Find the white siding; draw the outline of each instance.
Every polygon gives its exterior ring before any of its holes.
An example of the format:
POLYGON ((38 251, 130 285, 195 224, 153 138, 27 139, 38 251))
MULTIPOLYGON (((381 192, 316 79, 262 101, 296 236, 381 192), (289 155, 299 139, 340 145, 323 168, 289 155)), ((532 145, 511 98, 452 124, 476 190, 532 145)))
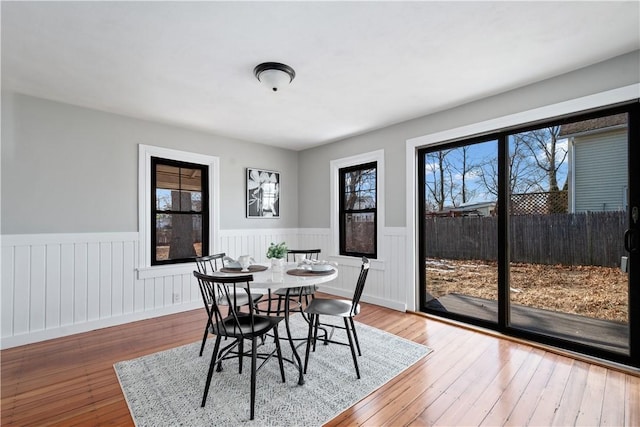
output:
POLYGON ((613 132, 589 135, 580 137, 576 137, 574 150, 575 162, 574 202, 575 206, 575 212, 596 211, 613 211, 625 209, 624 203, 625 199, 624 194, 627 184, 628 165, 627 148, 627 133, 625 129, 613 132))

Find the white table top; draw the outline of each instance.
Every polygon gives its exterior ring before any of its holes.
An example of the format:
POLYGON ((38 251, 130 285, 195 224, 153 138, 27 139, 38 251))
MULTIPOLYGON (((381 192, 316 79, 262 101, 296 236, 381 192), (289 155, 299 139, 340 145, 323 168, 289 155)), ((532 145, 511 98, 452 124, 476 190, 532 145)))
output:
POLYGON ((238 271, 237 273, 215 272, 214 276, 230 277, 231 276, 251 274, 254 280, 250 284, 252 289, 264 289, 287 288, 315 285, 328 282, 338 277, 338 271, 336 267, 331 274, 317 274, 305 276, 296 276, 288 274, 287 271, 298 267, 295 262, 284 263, 282 272, 274 272, 269 264, 261 264, 269 267, 267 270, 256 272, 244 272, 238 271))

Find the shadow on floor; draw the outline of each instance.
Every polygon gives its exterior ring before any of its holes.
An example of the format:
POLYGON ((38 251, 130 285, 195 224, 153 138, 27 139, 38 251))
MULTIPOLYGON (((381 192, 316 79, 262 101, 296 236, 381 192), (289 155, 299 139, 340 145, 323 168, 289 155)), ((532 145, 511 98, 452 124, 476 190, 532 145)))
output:
MULTIPOLYGON (((628 325, 623 323, 593 318, 518 305, 512 305, 511 325, 516 328, 604 349, 608 351, 629 355, 629 332, 628 325)), ((498 316, 498 310, 497 301, 452 293, 427 302, 427 307, 434 310, 443 311, 466 315, 488 321, 497 322, 498 316)))

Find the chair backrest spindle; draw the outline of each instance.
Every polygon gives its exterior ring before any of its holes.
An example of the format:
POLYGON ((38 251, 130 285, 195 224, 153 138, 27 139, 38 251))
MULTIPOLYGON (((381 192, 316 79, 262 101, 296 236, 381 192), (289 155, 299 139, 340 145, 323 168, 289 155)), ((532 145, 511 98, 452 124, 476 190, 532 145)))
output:
MULTIPOLYGON (((237 299, 239 293, 250 295, 250 282, 253 281, 253 274, 224 277, 213 276, 194 271, 193 274, 198 280, 202 295, 204 300, 206 295, 211 294, 215 288, 220 295, 218 299, 212 298, 210 302, 211 306, 209 315, 212 320, 212 324, 224 324, 224 319, 219 305, 226 304, 228 311, 226 318, 232 317, 237 329, 243 337, 240 318, 238 308, 239 305, 237 299)), ((254 320, 253 316, 256 312, 253 300, 248 297, 250 309, 248 313, 242 313, 243 319, 248 315, 250 319, 251 334, 254 332, 254 320)))
POLYGON ((206 274, 210 274, 216 271, 220 268, 224 267, 223 258, 227 255, 224 253, 215 254, 201 257, 195 258, 197 268, 199 273, 206 274))
POLYGON ((368 273, 370 265, 369 261, 366 257, 362 257, 362 264, 361 269, 356 286, 353 297, 352 301, 351 314, 353 315, 357 314, 356 309, 358 305, 363 292, 364 287, 368 273))
POLYGON ((305 259, 314 260, 318 260, 321 249, 291 249, 287 251, 286 258, 288 262, 295 260, 295 254, 301 254, 305 255, 305 259), (290 257, 291 254, 291 259, 290 257))

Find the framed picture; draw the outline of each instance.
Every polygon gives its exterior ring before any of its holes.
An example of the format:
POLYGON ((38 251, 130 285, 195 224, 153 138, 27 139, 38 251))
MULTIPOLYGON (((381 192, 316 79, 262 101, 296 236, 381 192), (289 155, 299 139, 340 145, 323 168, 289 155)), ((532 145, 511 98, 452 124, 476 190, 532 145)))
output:
POLYGON ((279 207, 280 195, 280 173, 272 171, 264 170, 253 168, 246 168, 246 214, 247 218, 279 218, 280 211, 279 207))

